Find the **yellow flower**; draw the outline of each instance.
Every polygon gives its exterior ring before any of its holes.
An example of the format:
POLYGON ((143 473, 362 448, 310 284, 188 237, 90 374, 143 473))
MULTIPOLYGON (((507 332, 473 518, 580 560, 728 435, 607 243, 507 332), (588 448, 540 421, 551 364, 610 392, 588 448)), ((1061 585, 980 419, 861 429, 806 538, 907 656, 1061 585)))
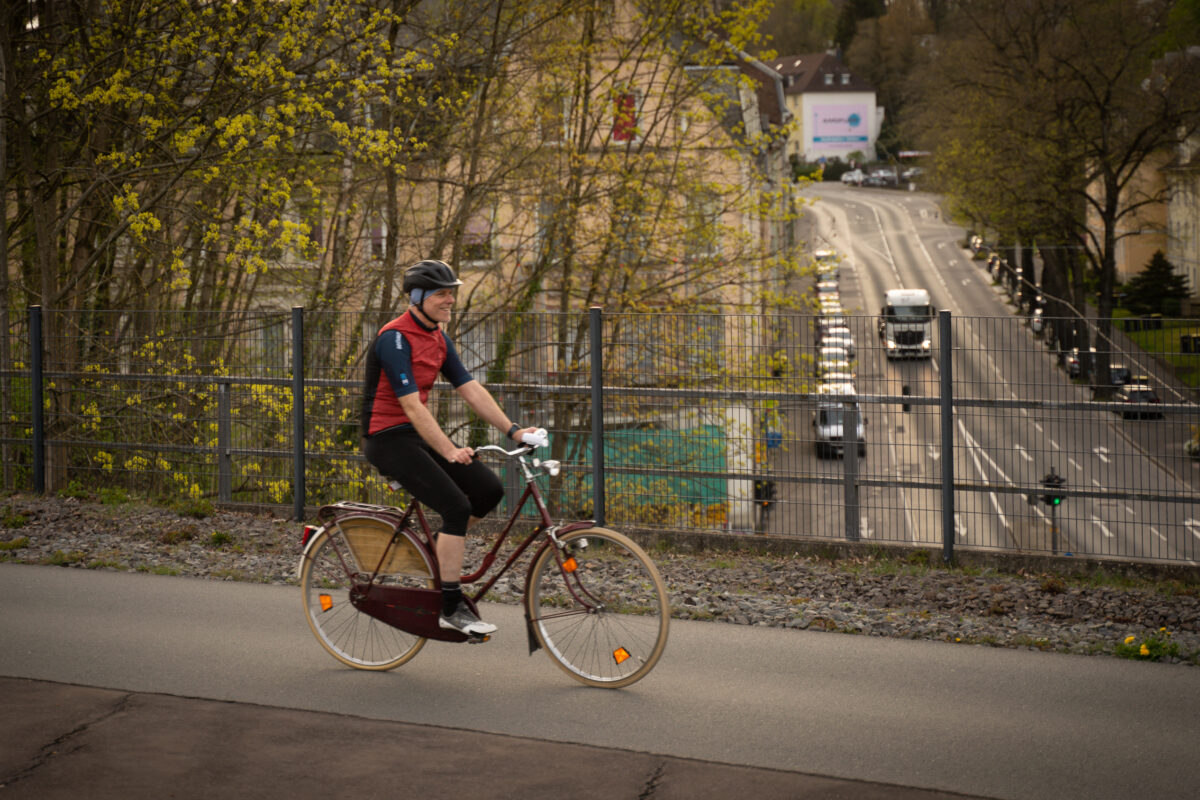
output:
POLYGON ((1150 651, 1147 645, 1143 643, 1140 648, 1139 652, 1141 656, 1146 656, 1150 655, 1150 651))
POLYGON ((1135 636, 1131 635, 1125 638, 1124 643, 1127 645, 1132 644, 1135 640, 1135 636))

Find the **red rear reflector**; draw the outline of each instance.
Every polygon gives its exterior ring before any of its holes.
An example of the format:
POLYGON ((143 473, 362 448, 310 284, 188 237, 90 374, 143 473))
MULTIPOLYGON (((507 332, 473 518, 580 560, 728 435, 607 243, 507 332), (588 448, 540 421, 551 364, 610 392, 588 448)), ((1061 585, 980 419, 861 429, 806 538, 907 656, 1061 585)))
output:
POLYGON ((631 655, 624 647, 619 647, 613 652, 613 656, 616 663, 620 664, 631 657, 631 655))
POLYGON ((318 526, 309 525, 305 525, 303 529, 302 546, 307 544, 314 533, 318 530, 318 526))

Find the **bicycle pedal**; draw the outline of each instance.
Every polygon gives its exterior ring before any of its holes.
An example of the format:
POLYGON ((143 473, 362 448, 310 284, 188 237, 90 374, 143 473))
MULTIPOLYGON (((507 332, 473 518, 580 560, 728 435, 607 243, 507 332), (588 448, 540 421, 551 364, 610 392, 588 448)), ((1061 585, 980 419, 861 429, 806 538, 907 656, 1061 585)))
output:
POLYGON ((491 634, 482 634, 478 635, 474 634, 469 634, 468 637, 467 642, 471 644, 483 643, 489 641, 491 637, 491 634))

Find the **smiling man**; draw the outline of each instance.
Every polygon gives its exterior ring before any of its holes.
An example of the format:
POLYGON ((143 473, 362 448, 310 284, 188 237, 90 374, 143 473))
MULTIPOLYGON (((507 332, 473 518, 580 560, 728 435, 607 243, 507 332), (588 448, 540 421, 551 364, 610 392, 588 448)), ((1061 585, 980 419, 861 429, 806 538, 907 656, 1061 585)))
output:
POLYGON ((503 497, 503 486, 493 471, 474 458, 474 448, 459 446, 447 436, 427 407, 428 393, 440 372, 478 416, 518 442, 524 433, 536 430, 512 423, 489 392, 467 372, 442 326, 450 320, 460 281, 446 262, 425 259, 406 269, 403 286, 411 304, 407 311, 381 328, 367 355, 362 414, 363 450, 367 459, 384 476, 401 484, 413 497, 440 514, 444 523, 436 542, 442 591, 442 607, 438 625, 474 636, 492 633, 496 626, 480 621, 463 600, 460 581, 467 529, 494 508, 503 497))

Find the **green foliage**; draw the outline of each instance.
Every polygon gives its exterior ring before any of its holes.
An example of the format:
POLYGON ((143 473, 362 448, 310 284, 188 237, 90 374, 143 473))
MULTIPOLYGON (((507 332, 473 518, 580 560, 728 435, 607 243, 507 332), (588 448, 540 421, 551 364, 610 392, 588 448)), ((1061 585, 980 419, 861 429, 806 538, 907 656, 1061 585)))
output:
POLYGON ((167 505, 169 509, 180 515, 202 519, 212 515, 216 511, 213 505, 209 500, 187 497, 173 500, 167 505))
POLYGON ((211 533, 207 544, 214 549, 220 549, 234 543, 234 538, 229 533, 222 531, 215 531, 211 533))
POLYGON ((27 518, 19 512, 14 510, 11 506, 5 506, 0 514, 0 527, 7 529, 18 529, 25 526, 28 522, 27 518))
POLYGON ((1160 250, 1155 252, 1151 259, 1143 270, 1131 279, 1124 287, 1125 294, 1124 305, 1135 314, 1146 315, 1158 313, 1167 316, 1179 316, 1181 309, 1181 303, 1189 294, 1188 282, 1186 277, 1174 271, 1174 267, 1166 258, 1164 253, 1160 250))
POLYGON ((1137 660, 1159 661, 1169 658, 1178 658, 1182 654, 1178 643, 1172 640, 1172 633, 1164 627, 1153 633, 1140 638, 1131 634, 1115 647, 1115 656, 1137 660))
POLYGON ((61 497, 71 499, 87 499, 89 494, 80 481, 73 478, 65 487, 59 489, 58 494, 61 497))
POLYGON ((98 492, 99 499, 102 504, 110 506, 122 505, 130 502, 130 498, 128 494, 123 488, 103 487, 98 492))
POLYGON ((82 563, 86 558, 86 554, 80 551, 72 551, 68 553, 61 550, 55 550, 53 554, 47 558, 45 563, 49 565, 62 566, 70 566, 82 563))
POLYGON ((28 537, 21 537, 7 541, 0 542, 0 552, 6 552, 21 549, 27 547, 29 543, 28 537))

